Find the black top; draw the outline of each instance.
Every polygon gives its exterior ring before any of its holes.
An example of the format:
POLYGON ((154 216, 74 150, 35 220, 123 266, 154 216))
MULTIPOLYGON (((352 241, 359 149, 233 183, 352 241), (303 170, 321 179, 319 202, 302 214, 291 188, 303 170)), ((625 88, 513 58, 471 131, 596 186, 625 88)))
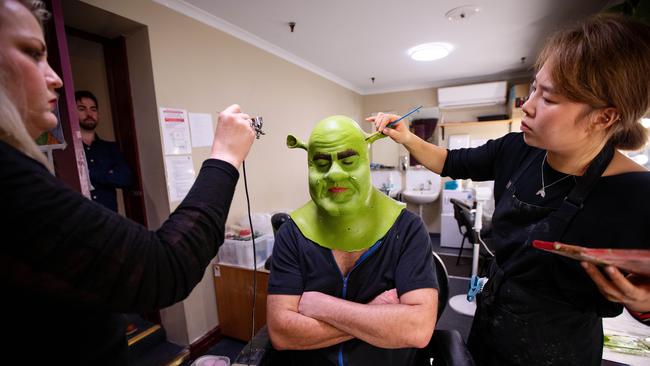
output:
POLYGON ((132 174, 122 154, 118 148, 116 143, 100 139, 96 133, 95 138, 91 145, 83 144, 91 182, 94 189, 90 192, 92 200, 97 202, 114 211, 117 211, 116 188, 125 188, 132 184, 132 174))
MULTIPOLYGON (((610 176, 601 177, 584 203, 583 209, 578 213, 560 241, 570 244, 599 248, 625 248, 650 249, 650 216, 647 211, 650 206, 650 172, 633 172, 610 176)), ((544 154, 538 149, 526 145, 522 133, 511 133, 501 138, 489 141, 484 145, 477 148, 450 150, 441 175, 456 179, 495 180, 494 193, 497 204, 505 190, 506 184, 528 155, 533 153, 538 155, 519 179, 515 188, 515 194, 519 200, 538 206, 558 208, 580 177, 570 177, 546 188, 545 198, 535 194, 541 187, 542 167, 546 186, 564 177, 562 173, 555 171, 546 163, 542 165, 544 154)), ((517 266, 522 272, 513 274, 517 281, 541 295, 567 302, 580 309, 596 310, 599 314, 611 316, 621 312, 623 306, 609 302, 602 296, 593 282, 575 260, 549 254, 545 263, 525 263, 517 266)), ((500 264, 520 258, 511 258, 512 253, 521 243, 505 243, 495 242, 496 258, 500 264)), ((493 223, 493 231, 499 224, 493 223)))
MULTIPOLYGON (((304 237, 295 223, 291 220, 284 224, 277 233, 270 272, 268 294, 299 295, 306 291, 316 291, 358 303, 368 303, 383 291, 396 288, 399 296, 414 289, 438 287, 432 255, 432 248, 429 236, 420 218, 407 210, 403 210, 387 234, 364 253, 346 277, 342 275, 330 249, 320 246, 304 237)), ((349 365, 374 364, 408 365, 412 363, 417 349, 383 349, 375 347, 358 339, 353 339, 343 343, 318 350, 300 351, 290 351, 293 364, 300 365, 340 364, 349 365)))
POLYGON ((4 318, 2 324, 7 336, 3 342, 3 348, 31 364, 100 365, 126 364, 125 323, 115 312, 146 312, 169 306, 185 298, 202 278, 206 267, 223 242, 225 222, 238 178, 238 171, 227 162, 211 159, 205 161, 192 188, 184 200, 160 229, 153 231, 114 213, 70 189, 53 176, 41 165, 5 143, 0 142, 0 187, 2 247, 0 258, 0 280, 4 297, 0 310, 4 318))

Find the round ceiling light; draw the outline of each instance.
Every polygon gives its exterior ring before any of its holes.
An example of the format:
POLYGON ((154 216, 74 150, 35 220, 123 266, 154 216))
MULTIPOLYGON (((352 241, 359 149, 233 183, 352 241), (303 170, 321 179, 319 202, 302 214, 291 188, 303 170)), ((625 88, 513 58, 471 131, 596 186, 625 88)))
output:
POLYGON ((431 43, 421 44, 417 46, 410 48, 407 52, 410 57, 414 60, 419 61, 431 61, 441 59, 449 55, 453 48, 450 44, 446 43, 438 42, 431 43))

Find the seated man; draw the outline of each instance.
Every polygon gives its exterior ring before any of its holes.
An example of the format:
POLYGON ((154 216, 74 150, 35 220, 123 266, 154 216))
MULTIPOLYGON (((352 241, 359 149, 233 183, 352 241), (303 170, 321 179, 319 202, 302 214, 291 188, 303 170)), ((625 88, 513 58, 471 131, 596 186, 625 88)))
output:
POLYGON ((311 134, 308 146, 291 136, 287 138, 288 147, 300 147, 308 151, 310 202, 290 214, 291 219, 281 227, 277 234, 270 273, 267 303, 267 323, 271 342, 276 349, 291 351, 281 352, 284 363, 299 365, 410 365, 414 363, 417 349, 427 346, 434 330, 437 308, 437 285, 430 238, 420 218, 404 209, 404 205, 382 194, 371 185, 369 163, 369 146, 374 138, 367 138, 355 121, 343 116, 332 116, 318 123, 311 134))

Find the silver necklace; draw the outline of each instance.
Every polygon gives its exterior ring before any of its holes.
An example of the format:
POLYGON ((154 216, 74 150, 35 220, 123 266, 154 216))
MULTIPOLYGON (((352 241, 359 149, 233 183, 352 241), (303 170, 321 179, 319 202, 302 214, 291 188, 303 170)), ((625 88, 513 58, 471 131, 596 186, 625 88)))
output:
POLYGON ((545 185, 544 176, 544 165, 547 160, 547 153, 545 153, 545 155, 542 161, 541 168, 541 178, 542 186, 536 193, 536 195, 540 196, 545 199, 546 192, 545 194, 545 189, 558 183, 563 180, 567 178, 572 177, 572 175, 568 174, 567 174, 563 177, 547 185, 545 185))

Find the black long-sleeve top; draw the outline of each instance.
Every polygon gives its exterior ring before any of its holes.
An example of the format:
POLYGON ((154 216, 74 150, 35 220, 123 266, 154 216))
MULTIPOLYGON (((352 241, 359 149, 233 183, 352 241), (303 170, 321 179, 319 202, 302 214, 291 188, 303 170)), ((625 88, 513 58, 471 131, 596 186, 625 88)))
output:
MULTIPOLYGON (((650 249, 650 172, 631 172, 616 175, 600 177, 584 204, 583 208, 576 216, 561 239, 565 243, 597 248, 650 249)), ((560 180, 565 175, 553 169, 543 160, 543 154, 539 154, 539 150, 526 144, 521 133, 511 133, 501 138, 488 141, 485 145, 475 148, 450 150, 441 175, 464 179, 469 178, 476 181, 494 180, 494 196, 497 205, 505 191, 508 182, 528 154, 538 153, 538 157, 521 176, 516 184, 516 192, 518 199, 537 206, 558 208, 579 177, 560 180), (559 181, 546 189, 546 197, 541 197, 535 194, 541 187, 542 168, 545 175, 545 185, 559 181)), ((526 286, 540 295, 570 304, 575 308, 585 311, 594 311, 600 316, 614 316, 622 311, 622 305, 609 302, 602 296, 593 282, 576 260, 548 254, 546 263, 525 263, 519 266, 523 272, 513 274, 519 283, 526 286)), ((520 261, 520 257, 512 257, 517 247, 494 242, 495 255, 500 265, 508 261, 520 261)))
POLYGON ((40 360, 69 365, 124 364, 126 348, 124 323, 116 312, 144 312, 168 306, 185 298, 202 278, 206 267, 224 241, 224 226, 239 175, 233 166, 223 161, 211 159, 205 161, 192 188, 184 200, 158 230, 152 231, 105 208, 70 189, 49 173, 43 166, 5 143, 0 142, 0 227, 1 231, 0 278, 3 294, 1 313, 6 342, 1 345, 15 354, 25 353, 32 364, 40 360))

